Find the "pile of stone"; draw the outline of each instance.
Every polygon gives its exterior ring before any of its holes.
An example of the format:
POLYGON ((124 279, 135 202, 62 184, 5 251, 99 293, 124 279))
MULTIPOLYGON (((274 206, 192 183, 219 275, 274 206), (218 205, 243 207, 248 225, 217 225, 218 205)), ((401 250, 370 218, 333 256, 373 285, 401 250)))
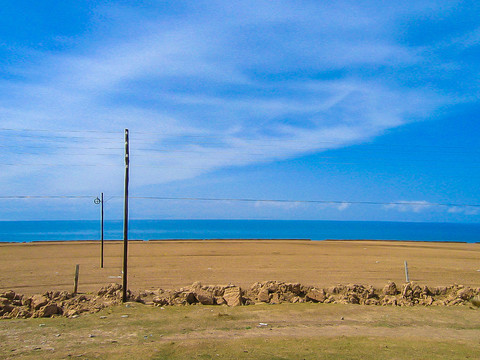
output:
POLYGON ((36 295, 29 297, 10 291, 0 294, 0 317, 7 318, 51 317, 57 315, 63 315, 69 317, 77 316, 82 313, 90 313, 97 312, 104 308, 121 303, 121 285, 117 284, 112 284, 102 289, 95 295, 79 294, 75 295, 67 291, 55 291, 47 292, 42 295, 36 295))
MULTIPOLYGON (((477 299, 480 294, 480 288, 471 288, 460 285, 454 285, 446 287, 432 287, 422 286, 412 283, 408 283, 398 287, 394 282, 390 282, 382 289, 376 289, 371 286, 353 284, 349 285, 339 285, 327 288, 318 288, 297 283, 287 283, 275 281, 269 281, 254 284, 246 290, 234 285, 214 286, 205 286, 197 282, 187 287, 175 290, 166 290, 144 291, 137 293, 127 292, 128 300, 154 306, 191 305, 220 305, 231 306, 250 305, 260 303, 278 304, 283 303, 302 303, 306 302, 375 305, 411 306, 418 305, 428 306, 435 305, 445 306, 458 305, 467 305, 473 298, 477 299)), ((10 291, 0 294, 0 317, 7 318, 18 318, 58 316, 75 317, 83 313, 95 313, 106 307, 122 303, 122 287, 118 284, 111 284, 99 290, 96 294, 81 294, 77 295, 64 291, 48 292, 42 295, 36 295, 28 297, 10 291)))

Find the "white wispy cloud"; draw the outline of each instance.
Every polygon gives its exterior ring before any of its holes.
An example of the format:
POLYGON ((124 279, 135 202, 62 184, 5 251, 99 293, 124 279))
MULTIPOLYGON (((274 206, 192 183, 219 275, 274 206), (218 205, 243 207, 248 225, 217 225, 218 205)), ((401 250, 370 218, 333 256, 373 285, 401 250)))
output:
MULTIPOLYGON (((78 129, 95 129, 113 131, 130 128, 132 135, 132 159, 139 167, 132 166, 135 187, 191 178, 222 168, 281 160, 367 141, 392 128, 425 118, 439 108, 456 101, 426 87, 406 88, 393 81, 380 77, 363 76, 354 70, 369 66, 408 67, 423 63, 423 50, 406 46, 392 39, 390 25, 383 18, 357 6, 350 12, 344 12, 341 5, 255 1, 249 4, 204 3, 188 8, 180 17, 152 15, 135 8, 103 6, 96 11, 110 21, 112 27, 106 35, 99 29, 95 30, 74 49, 66 53, 39 53, 29 65, 19 64, 11 70, 21 78, 0 80, 0 113, 2 126, 15 128, 78 129), (175 142, 178 137, 192 134, 210 136, 221 139, 213 144, 189 141, 175 142), (307 79, 283 79, 277 75, 291 72, 318 74, 307 79), (322 73, 352 69, 351 73, 334 78, 322 78, 322 73), (153 153, 142 148, 170 149, 170 151, 153 153), (155 132, 155 136, 136 136, 136 132, 155 132)), ((50 147, 47 153, 32 154, 4 154, 0 160, 31 164, 58 164, 87 163, 112 165, 106 168, 88 168, 37 166, 10 169, 0 175, 4 191, 76 191, 89 192, 104 184, 121 190, 121 155, 99 155, 100 151, 87 149, 122 145, 122 134, 118 133, 118 141, 94 138, 62 144, 67 148, 50 147), (85 155, 67 155, 80 149, 85 155), (35 185, 26 180, 32 176, 36 178, 35 185)), ((426 203, 413 211, 426 208, 426 203)))
POLYGON ((430 202, 422 200, 423 201, 399 201, 394 204, 393 204, 384 205, 385 210, 386 209, 396 210, 402 212, 411 212, 418 213, 429 209, 433 206, 430 202))
POLYGON ((480 211, 478 208, 472 207, 467 207, 451 206, 453 207, 448 207, 448 213, 457 214, 474 215, 478 215, 480 212, 480 211))
POLYGON ((419 201, 399 201, 393 204, 384 205, 384 208, 390 210, 395 210, 401 212, 412 212, 417 213, 434 210, 440 212, 446 212, 452 214, 475 215, 479 214, 480 212, 478 208, 466 206, 455 206, 441 205, 423 200, 419 201))

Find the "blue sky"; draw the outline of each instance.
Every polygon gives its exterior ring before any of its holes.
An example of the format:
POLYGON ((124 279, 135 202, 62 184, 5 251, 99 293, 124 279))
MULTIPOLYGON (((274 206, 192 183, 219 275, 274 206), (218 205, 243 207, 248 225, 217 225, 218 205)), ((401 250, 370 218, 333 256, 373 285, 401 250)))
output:
MULTIPOLYGON (((1 152, 0 195, 96 195, 103 191, 107 197, 123 194, 123 128, 131 129, 131 195, 144 196, 325 200, 394 202, 398 205, 237 203, 131 200, 132 218, 218 218, 362 220, 480 222, 480 208, 431 205, 435 203, 480 204, 479 122, 480 38, 480 5, 472 1, 343 1, 329 2, 307 1, 145 1, 140 3, 131 1, 2 1, 0 8, 0 129, 1 152), (418 202, 422 206, 401 203, 418 202)), ((56 219, 95 219, 99 212, 90 199, 78 200, 1 200, 0 220, 56 219)), ((113 198, 106 203, 108 218, 122 218, 122 200, 113 198)))

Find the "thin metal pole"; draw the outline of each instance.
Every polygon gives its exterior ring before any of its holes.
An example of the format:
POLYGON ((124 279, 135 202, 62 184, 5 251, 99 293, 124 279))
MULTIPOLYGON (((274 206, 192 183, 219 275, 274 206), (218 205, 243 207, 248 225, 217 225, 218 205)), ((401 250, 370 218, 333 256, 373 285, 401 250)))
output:
POLYGON ((127 272, 128 234, 128 194, 129 172, 129 136, 128 129, 125 129, 125 174, 124 197, 124 240, 123 263, 123 288, 122 301, 125 302, 127 301, 127 272))
POLYGON ((104 266, 104 194, 102 191, 101 196, 101 268, 105 267, 104 266))

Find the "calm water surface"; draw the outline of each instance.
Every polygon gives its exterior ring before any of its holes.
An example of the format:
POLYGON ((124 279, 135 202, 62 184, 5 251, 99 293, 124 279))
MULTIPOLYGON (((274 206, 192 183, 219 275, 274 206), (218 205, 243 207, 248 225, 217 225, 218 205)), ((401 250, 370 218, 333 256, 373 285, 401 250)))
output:
MULTIPOLYGON (((233 239, 255 239, 260 238, 269 239, 273 238, 286 239, 306 238, 314 240, 337 239, 365 239, 388 240, 479 242, 480 242, 480 224, 430 223, 384 222, 328 221, 238 220, 130 220, 129 225, 129 238, 142 240, 157 239, 210 239, 214 238, 233 239)), ((0 221, 0 242, 7 242, 56 241, 63 240, 94 240, 100 238, 100 221, 0 221)), ((105 221, 105 239, 123 239, 123 228, 122 221, 105 221)))

